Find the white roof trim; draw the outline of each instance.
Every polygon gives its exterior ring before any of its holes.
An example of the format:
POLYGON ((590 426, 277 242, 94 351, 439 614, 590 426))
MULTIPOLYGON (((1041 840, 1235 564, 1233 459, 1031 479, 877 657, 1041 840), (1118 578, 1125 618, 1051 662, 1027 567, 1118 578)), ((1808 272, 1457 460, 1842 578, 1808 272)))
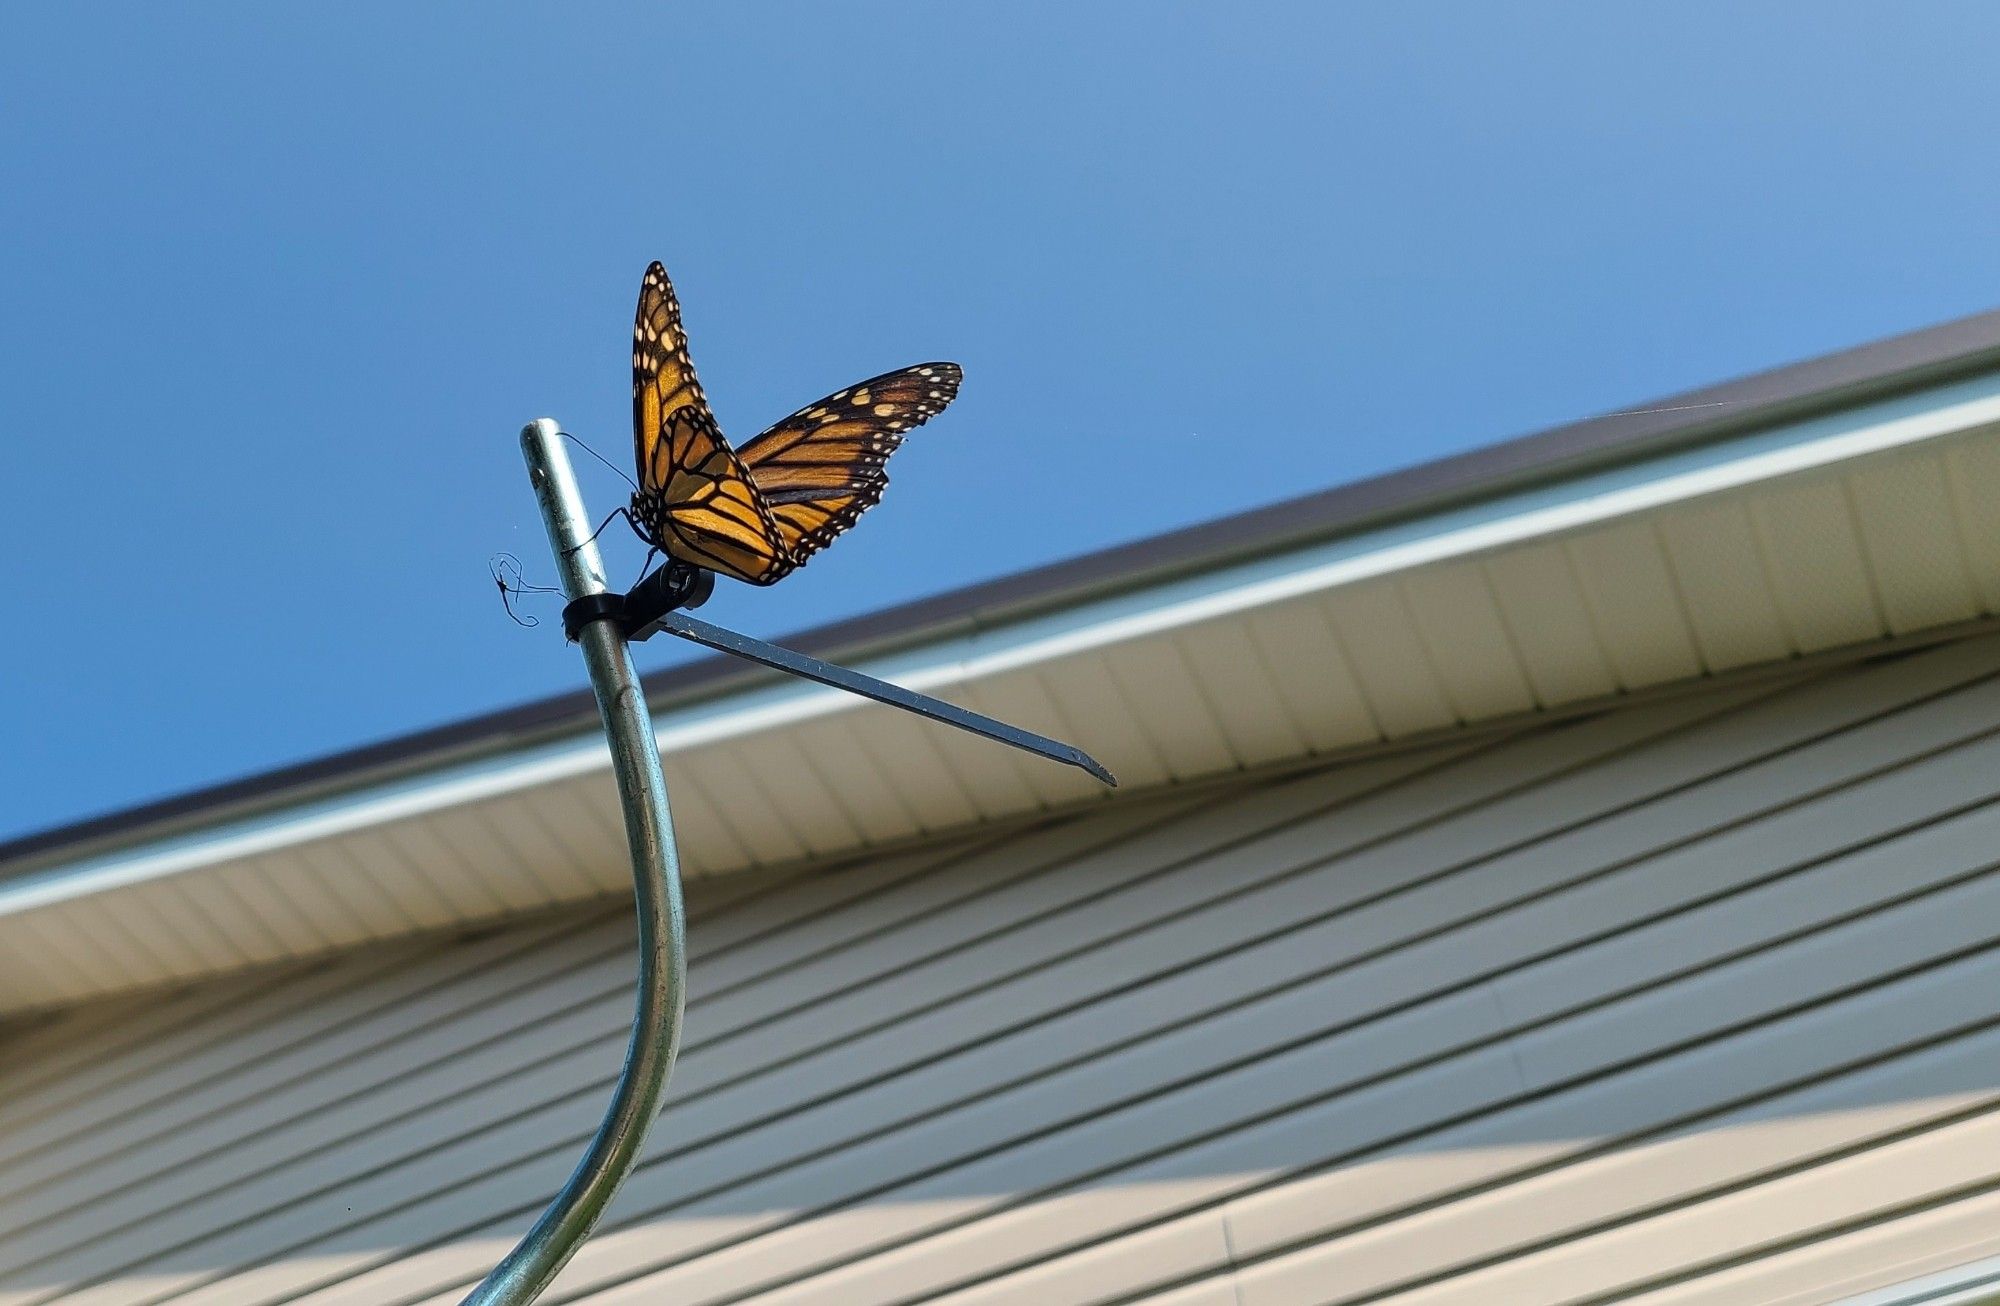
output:
MULTIPOLYGON (((860 670, 927 692, 1368 579, 1476 553, 2000 423, 2000 376, 1988 376, 1639 464, 1097 601, 1013 626, 958 637, 918 651, 862 664, 860 670)), ((0 888, 1 915, 177 872, 601 770, 610 764, 606 747, 596 738, 534 747, 243 820, 215 831, 185 836, 156 849, 117 853, 49 870, 0 888)), ((661 714, 657 737, 663 754, 860 708, 852 695, 796 683, 760 689, 661 714)))
MULTIPOLYGON (((1119 675, 1122 661, 1193 630, 1215 632, 1239 623, 1325 596, 1557 539, 1578 540, 1594 528, 1671 511, 1678 505, 1744 494, 2000 427, 2000 375, 1990 374, 1578 477, 1250 561, 1179 576, 858 664, 871 673, 929 692, 970 692, 1025 672, 1045 679, 1053 691, 1072 665, 1119 675)), ((595 735, 522 748, 287 806, 135 847, 53 865, 0 886, 0 951, 5 951, 7 918, 37 916, 161 881, 273 855, 604 773, 609 756, 595 735)), ((794 731, 838 717, 872 730, 882 710, 821 686, 787 683, 755 687, 665 711, 658 718, 660 749, 669 758, 707 757, 746 741, 798 750, 794 731)), ((995 804, 1021 811, 1052 802, 1042 776, 1011 782, 1041 797, 995 804)), ((854 828, 879 830, 895 822, 876 813, 850 819, 854 828)), ((1072 740, 1096 753, 1101 742, 1083 735, 1072 740)), ((718 854, 712 871, 744 857, 718 854)), ((1455 699, 1450 711, 1467 720, 1469 709, 1455 699)), ((919 816, 907 833, 936 827, 919 816)), ((1168 757, 1165 779, 1185 772, 1168 757)), ((1153 752, 1171 752, 1173 741, 1155 740, 1153 752)), ((0 1012, 15 1004, 0 990, 0 1012)), ((937 745, 955 758, 956 741, 937 745)))
POLYGON ((918 689, 966 677, 994 674, 1071 652, 1089 649, 1425 565, 1559 534, 1637 513, 1873 455, 2000 421, 2000 377, 1982 377, 1937 391, 1719 444, 1312 547, 1261 562, 1233 567, 1087 607, 1055 620, 1049 632, 1010 632, 1002 647, 982 651, 986 636, 971 636, 951 669, 910 667, 900 681, 918 689))

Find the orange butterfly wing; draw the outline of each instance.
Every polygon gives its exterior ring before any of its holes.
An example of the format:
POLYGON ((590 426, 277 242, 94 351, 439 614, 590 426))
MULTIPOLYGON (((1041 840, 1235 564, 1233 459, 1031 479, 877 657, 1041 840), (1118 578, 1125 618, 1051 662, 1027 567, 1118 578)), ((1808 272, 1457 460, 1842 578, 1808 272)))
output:
POLYGON ((684 408, 668 418, 664 435, 657 444, 650 475, 661 487, 654 516, 655 541, 672 557, 753 584, 770 585, 797 566, 769 509, 707 413, 684 408))
POLYGON ((797 566, 833 540, 879 500, 887 484, 886 463, 908 432, 943 410, 956 397, 962 378, 961 368, 950 362, 934 362, 901 369, 846 388, 795 412, 737 450, 743 468, 769 508, 780 540, 797 566))
POLYGON ((633 501, 634 514, 653 543, 679 560, 755 584, 772 584, 796 566, 766 501, 722 436, 689 360, 679 307, 662 265, 654 262, 643 279, 634 329, 633 368, 635 456, 641 486, 633 501))

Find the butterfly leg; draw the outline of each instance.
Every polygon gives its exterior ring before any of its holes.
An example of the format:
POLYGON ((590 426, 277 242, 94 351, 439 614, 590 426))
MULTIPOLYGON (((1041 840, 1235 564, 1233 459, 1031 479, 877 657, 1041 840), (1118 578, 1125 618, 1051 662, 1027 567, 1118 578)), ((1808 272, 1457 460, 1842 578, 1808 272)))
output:
POLYGON ((636 588, 639 582, 644 580, 654 558, 659 556, 660 551, 657 546, 650 546, 642 562, 639 574, 634 583, 628 590, 636 588))
POLYGON ((614 519, 623 517, 637 529, 633 522, 628 508, 622 506, 608 515, 586 539, 566 552, 572 553, 595 541, 614 519))

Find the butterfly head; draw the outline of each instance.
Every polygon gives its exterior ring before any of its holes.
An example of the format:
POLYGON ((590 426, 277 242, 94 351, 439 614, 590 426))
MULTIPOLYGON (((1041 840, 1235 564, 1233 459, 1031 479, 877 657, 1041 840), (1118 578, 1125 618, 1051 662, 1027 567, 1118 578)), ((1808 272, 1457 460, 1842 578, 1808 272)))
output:
POLYGON ((658 533, 657 524, 664 518, 665 512, 663 497, 658 491, 641 489, 633 493, 629 502, 628 519, 639 538, 651 548, 663 549, 658 533))

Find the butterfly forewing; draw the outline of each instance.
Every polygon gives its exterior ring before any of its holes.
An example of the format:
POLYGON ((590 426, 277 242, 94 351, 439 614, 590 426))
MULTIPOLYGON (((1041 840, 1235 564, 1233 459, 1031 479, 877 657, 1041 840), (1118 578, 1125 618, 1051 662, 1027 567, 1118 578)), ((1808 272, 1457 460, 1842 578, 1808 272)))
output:
POLYGON ((767 508, 719 431, 690 362, 679 306, 663 267, 656 261, 643 278, 634 327, 633 370, 635 453, 640 488, 632 504, 645 534, 662 549, 680 559, 751 583, 770 584, 792 568, 767 508))
POLYGON ((827 545, 880 499, 883 485, 873 485, 829 495, 800 499, 773 505, 771 511, 780 536, 787 544, 796 565, 827 545))
POLYGON ((708 415, 708 406, 690 360, 678 302, 662 265, 655 261, 644 275, 635 321, 633 351, 635 460, 643 478, 650 472, 669 417, 686 407, 708 415))

